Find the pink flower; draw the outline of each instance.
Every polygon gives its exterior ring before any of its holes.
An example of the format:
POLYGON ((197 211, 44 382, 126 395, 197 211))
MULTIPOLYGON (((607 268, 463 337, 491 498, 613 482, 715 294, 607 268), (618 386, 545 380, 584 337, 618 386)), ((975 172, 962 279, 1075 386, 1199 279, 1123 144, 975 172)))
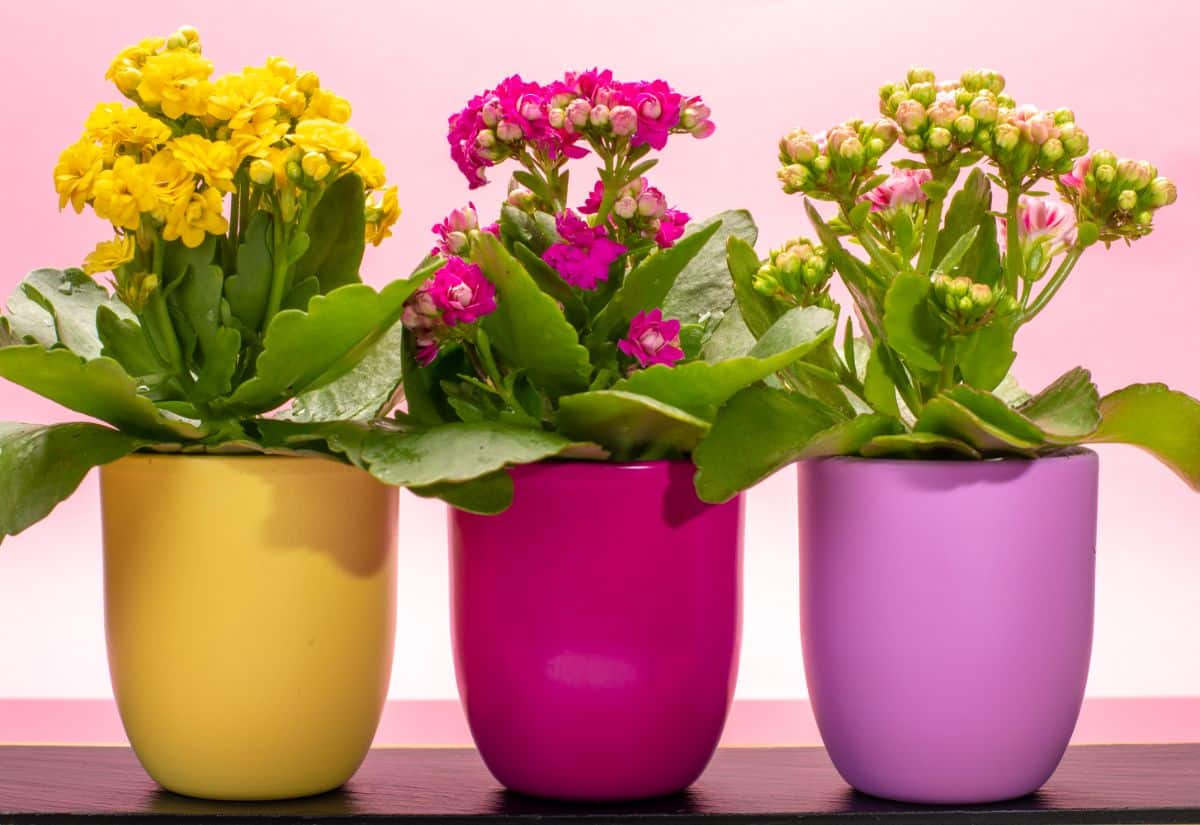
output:
POLYGON ((478 228, 478 219, 476 209, 473 203, 469 203, 467 206, 452 210, 442 222, 433 226, 432 231, 441 239, 430 254, 457 255, 468 245, 468 233, 478 228))
POLYGON ((415 338, 416 346, 414 357, 420 366, 427 366, 433 362, 438 356, 440 349, 437 339, 429 336, 423 337, 419 336, 415 338))
POLYGON ((401 320, 406 329, 411 331, 417 346, 414 356, 420 365, 426 366, 437 358, 439 347, 437 332, 442 327, 441 312, 434 301, 429 283, 424 283, 405 304, 401 320))
POLYGON ((679 339, 681 325, 678 320, 663 320, 661 308, 639 313, 632 320, 627 337, 617 342, 618 348, 625 354, 636 359, 642 368, 657 364, 673 365, 684 358, 679 339))
POLYGON ((626 247, 608 238, 606 229, 602 226, 593 228, 569 209, 556 218, 556 228, 563 241, 551 245, 542 256, 569 284, 587 290, 593 290, 598 282, 608 280, 609 266, 626 252, 626 247))
POLYGON ((716 126, 711 120, 711 110, 698 95, 686 100, 680 120, 680 126, 688 131, 697 139, 704 139, 710 136, 715 132, 716 126))
POLYGON ((634 146, 649 144, 653 149, 660 150, 664 148, 671 130, 678 127, 683 100, 682 95, 672 89, 669 84, 662 80, 625 84, 623 91, 637 113, 638 121, 637 131, 631 141, 634 146))
POLYGON ((894 169, 892 174, 880 185, 864 195, 863 199, 871 202, 871 212, 888 210, 904 205, 922 202, 927 199, 921 185, 933 178, 929 169, 894 169))
POLYGON ((452 327, 462 323, 472 323, 496 310, 496 291, 494 285, 485 278, 480 268, 457 257, 451 257, 443 267, 437 272, 429 286, 429 294, 435 307, 441 312, 442 321, 448 326, 452 327))
POLYGON ((1086 155, 1079 158, 1076 162, 1071 172, 1060 176, 1059 182, 1065 186, 1078 190, 1082 190, 1084 186, 1086 175, 1090 169, 1091 161, 1090 155, 1086 155))
POLYGON ((681 210, 667 209, 661 219, 658 231, 655 237, 656 243, 663 248, 669 248, 683 235, 690 216, 681 210))
POLYGON ((1062 201, 1048 197, 1035 197, 1026 195, 1021 197, 1018 208, 1019 234, 1023 243, 1045 238, 1054 246, 1067 246, 1074 243, 1076 226, 1074 210, 1062 201))

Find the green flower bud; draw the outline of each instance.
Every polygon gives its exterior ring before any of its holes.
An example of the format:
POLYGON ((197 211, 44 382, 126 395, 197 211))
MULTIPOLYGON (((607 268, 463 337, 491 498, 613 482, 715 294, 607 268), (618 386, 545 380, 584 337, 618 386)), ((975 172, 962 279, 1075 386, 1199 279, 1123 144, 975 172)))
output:
POLYGON ((995 129, 994 133, 995 145, 1002 150, 1009 151, 1013 150, 1018 145, 1020 138, 1020 129, 1015 125, 1008 123, 1001 123, 995 129))
POLYGON ((1011 314, 1019 308, 1016 300, 1010 295, 1004 293, 996 303, 996 310, 998 314, 1005 315, 1011 314))
POLYGON ((1006 86, 1005 78, 999 73, 989 69, 983 69, 979 71, 981 83, 981 88, 991 92, 996 95, 1000 95, 1006 86))
POLYGON ((1117 201, 1118 207, 1123 211, 1130 211, 1137 206, 1137 193, 1131 189, 1124 189, 1119 195, 1117 201))
POLYGON ((959 109, 955 104, 947 100, 935 102, 928 110, 927 112, 930 122, 935 126, 950 127, 959 114, 959 109))
POLYGON ((1097 182, 1103 185, 1111 184, 1116 178, 1116 170, 1114 166, 1109 164, 1097 165, 1093 159, 1092 172, 1097 182))
POLYGON ((803 191, 811 179, 811 174, 805 166, 798 164, 791 164, 780 169, 777 174, 778 178, 783 186, 785 193, 790 194, 803 191))
POLYGON ((812 161, 810 165, 813 171, 817 173, 823 173, 828 171, 830 164, 830 158, 826 155, 820 155, 812 161))
POLYGON ((906 134, 914 134, 923 127, 927 118, 925 107, 916 100, 905 100, 895 109, 895 121, 906 134))
POLYGON ((1075 116, 1073 111, 1067 108, 1059 108, 1054 113, 1054 121, 1056 125, 1061 125, 1075 122, 1075 116))
POLYGON ((854 166, 860 165, 864 159, 865 149, 861 141, 856 137, 849 137, 840 144, 838 151, 840 157, 854 166))
POLYGON ((898 139, 900 132, 899 126, 893 119, 887 118, 881 118, 872 125, 870 131, 872 138, 880 140, 889 147, 898 139))
POLYGON ((935 81, 935 74, 931 69, 924 67, 911 67, 907 73, 907 83, 911 86, 924 83, 932 85, 935 81))
POLYGON ((951 279, 947 291, 949 295, 957 299, 966 296, 969 291, 972 284, 970 279, 964 276, 960 276, 951 279))
POLYGON ((903 89, 898 89, 889 96, 886 105, 886 110, 890 113, 894 113, 903 102, 910 99, 908 91, 903 89))
POLYGON ((975 308, 972 299, 968 296, 965 295, 957 300, 957 308, 964 313, 970 313, 975 308))
POLYGON ((963 72, 960 79, 961 84, 964 89, 971 92, 978 92, 983 86, 981 75, 979 71, 970 69, 963 72))
POLYGON ((989 307, 993 302, 995 296, 992 290, 988 285, 980 283, 975 283, 969 288, 968 295, 975 306, 982 308, 989 307))
POLYGON ((1080 157, 1087 153, 1089 141, 1086 132, 1073 123, 1062 125, 1060 132, 1060 137, 1068 155, 1073 158, 1080 157))
POLYGON ((1107 150, 1097 150, 1092 157, 1092 164, 1093 168, 1097 166, 1108 165, 1116 167, 1118 160, 1115 154, 1107 150))
POLYGON ((1099 235, 1099 227, 1094 222, 1088 221, 1079 224, 1077 231, 1077 243, 1081 248, 1085 248, 1097 242, 1099 235))
POLYGON ((184 34, 177 32, 166 38, 165 46, 169 50, 185 49, 189 44, 189 42, 184 34))
POLYGON ((758 271, 755 276, 753 283, 754 289, 759 292, 766 295, 774 295, 779 291, 780 287, 776 276, 776 272, 770 264, 764 264, 758 271))
POLYGON ((1151 183, 1149 188, 1150 194, 1150 203, 1154 208, 1159 208, 1171 205, 1177 200, 1177 192, 1174 183, 1165 177, 1157 177, 1151 183))
POLYGON ((920 82, 910 86, 908 91, 909 95, 912 99, 916 100, 926 107, 932 106, 936 99, 937 91, 932 82, 920 82))
POLYGON ((971 115, 962 115, 955 119, 953 126, 956 134, 962 142, 969 142, 972 138, 976 129, 976 121, 971 115))
POLYGON ((990 124, 995 122, 998 112, 998 106, 993 96, 986 95, 981 95, 976 97, 970 102, 968 111, 970 115, 980 123, 985 124, 990 124))
POLYGON ((1151 226, 1153 219, 1153 215, 1151 210, 1143 210, 1135 215, 1134 219, 1137 224, 1144 226, 1151 226))
POLYGON ((1065 149, 1062 141, 1058 138, 1050 138, 1041 146, 1040 155, 1042 160, 1048 164, 1053 164, 1065 156, 1065 149))
POLYGON ((887 151, 888 146, 884 141, 876 137, 870 139, 866 145, 866 155, 870 158, 877 158, 887 151))
POLYGON ((1117 165, 1117 173, 1120 180, 1129 188, 1136 190, 1145 189, 1157 175, 1157 169, 1147 161, 1136 161, 1129 159, 1121 159, 1117 165))
POLYGON ((804 262, 799 254, 795 253, 794 248, 786 248, 773 257, 775 267, 786 275, 794 276, 800 274, 804 267, 804 262))
POLYGON ((804 129, 794 129, 782 138, 780 142, 780 151, 781 157, 792 163, 807 163, 814 159, 820 151, 816 139, 804 129))
POLYGON ((304 177, 302 168, 298 162, 294 161, 289 161, 285 167, 286 173, 291 182, 298 183, 302 182, 304 177))
POLYGON ((938 297, 944 297, 949 289, 952 279, 947 275, 943 273, 936 273, 932 279, 932 286, 935 293, 938 297))
POLYGON ((913 134, 907 136, 904 141, 905 147, 914 152, 921 152, 924 147, 924 141, 919 134, 913 134))
POLYGON ((929 131, 928 140, 928 144, 930 148, 935 150, 947 148, 952 143, 952 136, 948 129, 941 127, 934 127, 929 131))

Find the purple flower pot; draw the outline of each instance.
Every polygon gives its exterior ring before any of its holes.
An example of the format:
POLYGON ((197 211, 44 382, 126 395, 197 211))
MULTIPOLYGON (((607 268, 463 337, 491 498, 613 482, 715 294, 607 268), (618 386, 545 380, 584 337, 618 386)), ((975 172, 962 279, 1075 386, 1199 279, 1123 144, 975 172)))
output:
POLYGON ((1090 657, 1093 623, 1098 458, 1083 450, 1068 455, 1034 460, 975 461, 907 461, 840 458, 800 463, 801 621, 807 682, 818 725, 830 756, 845 781, 862 792, 900 801, 942 804, 985 803, 1035 792, 1055 771, 1071 736, 1082 703, 1090 657))
POLYGON ((695 498, 690 463, 663 461, 624 465, 577 462, 542 463, 513 469, 515 492, 512 508, 497 516, 479 516, 451 509, 450 523, 453 640, 459 689, 475 743, 492 774, 508 788, 531 795, 570 800, 629 800, 678 792, 694 782, 706 767, 721 735, 735 685, 741 622, 741 501, 709 506, 695 498))

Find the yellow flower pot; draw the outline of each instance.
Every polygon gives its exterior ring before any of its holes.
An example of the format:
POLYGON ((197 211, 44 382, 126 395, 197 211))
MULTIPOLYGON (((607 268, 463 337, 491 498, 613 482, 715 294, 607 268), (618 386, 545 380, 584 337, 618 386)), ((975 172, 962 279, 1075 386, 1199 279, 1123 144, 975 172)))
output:
POLYGON ((166 789, 192 796, 232 800, 265 800, 313 795, 341 786, 358 768, 371 745, 387 693, 394 640, 397 492, 362 471, 325 459, 266 456, 203 456, 138 454, 101 468, 107 641, 113 687, 127 736, 146 771, 166 789))

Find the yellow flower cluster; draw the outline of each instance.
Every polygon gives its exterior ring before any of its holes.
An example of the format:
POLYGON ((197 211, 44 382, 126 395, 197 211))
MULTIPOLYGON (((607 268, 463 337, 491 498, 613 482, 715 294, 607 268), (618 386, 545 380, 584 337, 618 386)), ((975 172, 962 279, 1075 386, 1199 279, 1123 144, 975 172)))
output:
POLYGON ((53 172, 60 210, 70 205, 77 213, 89 206, 118 230, 118 239, 100 244, 86 263, 89 273, 137 267, 135 250, 157 236, 168 242, 178 239, 194 249, 208 236, 229 232, 226 194, 245 206, 273 211, 279 219, 290 222, 333 181, 352 171, 362 177, 366 191, 367 239, 377 244, 386 237, 399 214, 395 187, 387 187, 384 167, 348 122, 351 112, 348 101, 323 88, 317 74, 299 71, 284 58, 269 58, 265 64, 213 79, 213 64, 203 56, 199 35, 194 28, 184 27, 167 38, 150 38, 119 52, 105 75, 132 104, 101 103, 88 116, 81 138, 63 151, 53 172))

